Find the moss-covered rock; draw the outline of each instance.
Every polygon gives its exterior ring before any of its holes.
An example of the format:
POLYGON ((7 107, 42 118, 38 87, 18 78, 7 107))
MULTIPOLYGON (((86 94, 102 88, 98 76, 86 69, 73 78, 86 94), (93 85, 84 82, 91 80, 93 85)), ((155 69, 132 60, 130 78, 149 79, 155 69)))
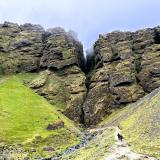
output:
POLYGON ((6 23, 0 25, 0 53, 0 62, 2 66, 1 68, 3 68, 3 73, 13 73, 25 71, 27 72, 31 71, 35 71, 38 70, 39 66, 40 57, 42 54, 42 33, 44 32, 43 28, 37 25, 25 24, 20 26, 17 24, 12 23, 8 22, 4 22, 6 23))
POLYGON ((96 64, 95 69, 90 76, 90 82, 88 87, 89 91, 86 100, 84 104, 84 112, 86 119, 86 125, 94 124, 101 120, 103 116, 112 112, 116 109, 126 105, 126 104, 134 102, 145 95, 145 92, 150 92, 160 86, 160 74, 159 51, 159 46, 160 42, 159 40, 160 30, 160 26, 155 28, 151 29, 150 28, 133 32, 122 32, 118 31, 99 36, 99 39, 95 42, 94 49, 94 55, 96 64), (102 91, 100 86, 104 86, 102 91))
POLYGON ((43 96, 44 97, 52 104, 56 105, 59 110, 71 119, 77 122, 81 121, 82 110, 82 106, 86 95, 85 76, 78 67, 74 67, 70 67, 60 71, 55 72, 45 71, 41 72, 37 78, 31 82, 29 86, 35 90, 38 94, 43 96))
POLYGON ((8 22, 4 22, 6 23, 0 25, 0 74, 9 74, 25 72, 35 72, 40 74, 35 80, 29 82, 29 86, 42 96, 44 96, 51 104, 55 104, 59 109, 69 117, 74 120, 79 122, 82 112, 82 106, 86 92, 85 81, 85 75, 81 70, 84 66, 84 62, 83 49, 82 44, 73 36, 72 32, 67 32, 61 28, 56 28, 48 29, 46 32, 41 26, 37 25, 28 24, 20 25, 8 22))
POLYGON ((40 66, 46 68, 57 69, 61 69, 68 66, 75 65, 75 64, 80 65, 80 59, 83 59, 83 49, 82 45, 73 38, 69 33, 65 32, 65 30, 61 28, 54 28, 52 29, 48 29, 48 32, 46 32, 45 47, 43 51, 44 53, 41 59, 40 66))

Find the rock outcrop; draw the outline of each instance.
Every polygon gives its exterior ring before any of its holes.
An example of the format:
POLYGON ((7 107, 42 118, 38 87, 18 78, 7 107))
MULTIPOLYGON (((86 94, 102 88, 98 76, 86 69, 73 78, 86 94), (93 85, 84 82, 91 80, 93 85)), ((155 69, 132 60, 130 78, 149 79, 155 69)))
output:
POLYGON ((41 26, 37 25, 28 24, 20 25, 20 26, 16 24, 8 22, 3 23, 5 24, 0 24, 0 73, 7 73, 5 74, 12 73, 16 73, 24 71, 27 72, 37 71, 39 68, 39 64, 40 58, 42 55, 42 47, 43 49, 42 40, 42 35, 44 31, 44 30, 41 26))
POLYGON ((6 23, 0 25, 0 74, 4 74, 24 72, 39 72, 39 76, 34 80, 30 83, 30 87, 34 89, 37 93, 45 97, 51 104, 55 104, 59 110, 63 112, 70 118, 80 123, 80 119, 82 112, 82 105, 86 94, 85 79, 85 74, 81 70, 84 65, 83 48, 80 42, 74 38, 70 32, 66 32, 63 28, 53 28, 46 31, 39 25, 25 24, 20 26, 16 24, 8 22, 4 22, 6 23))
POLYGON ((144 96, 144 94, 150 92, 156 88, 160 86, 160 27, 155 27, 157 28, 141 30, 134 32, 113 32, 106 35, 100 35, 94 46, 94 53, 96 64, 96 68, 92 73, 90 77, 90 81, 89 90, 86 100, 83 107, 84 111, 84 116, 85 124, 88 125, 96 124, 98 122, 106 115, 111 113, 117 108, 124 106, 129 103, 137 101, 140 98, 144 96))
POLYGON ((83 54, 83 46, 75 37, 75 35, 73 31, 67 32, 61 28, 52 28, 45 31, 41 26, 29 24, 19 25, 14 23, 6 22, 4 24, 0 24, 0 74, 5 74, 25 72, 36 72, 40 75, 28 85, 36 92, 47 99, 51 104, 56 105, 58 109, 74 121, 83 123, 87 126, 97 124, 103 117, 124 106, 129 103, 134 102, 156 88, 160 86, 160 27, 146 29, 133 32, 113 32, 106 35, 100 35, 94 46, 94 51, 89 49, 86 63, 83 54))
POLYGON ((40 61, 40 68, 44 70, 36 80, 31 83, 31 87, 36 89, 37 93, 45 97, 51 104, 55 104, 59 109, 61 111, 70 118, 77 122, 81 122, 82 106, 86 95, 85 78, 85 74, 81 71, 81 67, 83 58, 83 48, 81 44, 77 41, 73 39, 73 37, 60 28, 48 29, 44 41, 45 46, 43 50, 43 55, 40 61))

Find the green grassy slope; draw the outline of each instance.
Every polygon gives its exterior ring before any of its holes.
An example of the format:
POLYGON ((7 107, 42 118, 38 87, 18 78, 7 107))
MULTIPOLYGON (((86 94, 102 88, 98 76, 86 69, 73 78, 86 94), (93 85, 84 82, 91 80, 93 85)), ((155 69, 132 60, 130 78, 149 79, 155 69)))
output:
POLYGON ((101 123, 98 125, 105 126, 109 126, 120 125, 121 130, 123 135, 129 144, 130 144, 134 151, 142 153, 147 154, 160 158, 160 88, 154 91, 137 102, 123 109, 119 110, 108 117, 101 123))
POLYGON ((4 79, 1 78, 0 85, 0 146, 4 145, 13 145, 22 144, 22 148, 26 150, 27 154, 30 154, 34 156, 39 155, 43 156, 47 156, 50 154, 55 154, 63 151, 68 147, 78 143, 80 138, 77 138, 77 134, 79 134, 79 130, 75 127, 73 123, 63 115, 57 112, 54 106, 50 105, 46 100, 35 93, 30 89, 23 85, 19 79, 15 76, 8 76, 4 79), (64 128, 58 129, 53 131, 49 131, 46 129, 48 124, 60 121, 61 119, 65 124, 64 128), (43 147, 50 146, 54 148, 57 152, 50 153, 43 151, 43 147), (29 152, 31 147, 36 149, 36 153, 29 152))

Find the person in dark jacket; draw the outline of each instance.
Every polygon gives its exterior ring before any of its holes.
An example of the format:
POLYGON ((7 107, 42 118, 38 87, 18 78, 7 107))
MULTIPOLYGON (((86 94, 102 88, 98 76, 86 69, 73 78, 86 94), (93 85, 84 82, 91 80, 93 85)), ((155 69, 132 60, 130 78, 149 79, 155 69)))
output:
POLYGON ((118 140, 122 141, 123 140, 123 136, 119 133, 117 134, 118 140))

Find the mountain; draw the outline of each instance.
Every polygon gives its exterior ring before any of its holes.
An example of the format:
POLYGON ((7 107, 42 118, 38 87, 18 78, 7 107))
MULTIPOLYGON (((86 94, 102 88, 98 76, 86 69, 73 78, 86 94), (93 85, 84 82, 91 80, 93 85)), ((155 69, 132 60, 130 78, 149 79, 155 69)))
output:
POLYGON ((116 144, 115 139, 115 127, 119 127, 125 139, 127 149, 132 149, 137 152, 159 158, 159 118, 159 94, 160 80, 160 27, 142 29, 134 32, 126 32, 116 31, 98 36, 98 40, 94 43, 93 49, 87 51, 90 54, 84 57, 83 45, 77 38, 73 31, 66 32, 63 28, 58 27, 45 30, 39 25, 35 25, 28 23, 21 25, 9 22, 4 22, 0 27, 0 127, 0 156, 8 158, 18 159, 40 159, 47 158, 52 159, 52 157, 61 158, 68 156, 72 159, 86 158, 92 160, 93 156, 97 159, 103 159, 113 151, 112 145, 116 144), (94 132, 91 128, 95 128, 94 132), (80 130, 79 126, 83 127, 80 130), (86 149, 85 145, 89 146, 86 149))

